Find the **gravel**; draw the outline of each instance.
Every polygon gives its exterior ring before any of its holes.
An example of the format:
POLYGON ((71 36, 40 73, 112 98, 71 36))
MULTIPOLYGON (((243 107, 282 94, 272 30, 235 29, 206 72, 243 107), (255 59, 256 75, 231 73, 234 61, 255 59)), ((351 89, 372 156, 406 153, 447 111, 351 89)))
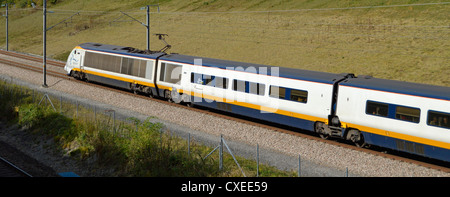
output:
MULTIPOLYGON (((168 130, 184 138, 190 133, 193 139, 211 146, 217 146, 221 134, 226 139, 227 143, 234 153, 248 158, 255 159, 256 149, 256 143, 260 148, 260 162, 275 166, 281 169, 298 170, 298 157, 301 156, 301 175, 318 177, 329 176, 345 176, 347 167, 350 176, 412 177, 420 176, 431 177, 449 177, 450 173, 435 170, 409 163, 394 160, 313 140, 303 138, 217 117, 199 112, 160 103, 117 93, 70 81, 47 76, 48 89, 39 88, 42 83, 42 74, 0 64, 0 78, 22 84, 41 91, 47 91, 55 95, 62 95, 68 99, 79 99, 80 101, 108 109, 114 109, 118 115, 131 116, 143 119, 151 115, 158 118, 154 121, 159 121, 165 124, 168 130)), ((93 176, 86 172, 77 172, 84 176, 93 176)), ((28 153, 34 155, 37 160, 41 161, 38 154, 28 153)), ((9 140, 0 137, 0 140, 9 140)))

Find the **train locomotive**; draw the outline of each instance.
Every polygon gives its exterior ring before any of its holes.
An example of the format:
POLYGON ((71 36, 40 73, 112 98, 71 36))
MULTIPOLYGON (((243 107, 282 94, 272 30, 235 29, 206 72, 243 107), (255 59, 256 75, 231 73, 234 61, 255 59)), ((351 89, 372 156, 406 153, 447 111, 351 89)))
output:
POLYGON ((64 68, 67 74, 78 79, 92 81, 117 87, 153 97, 161 97, 173 102, 202 106, 288 126, 317 133, 323 138, 333 137, 347 140, 361 147, 372 145, 410 153, 444 161, 450 162, 450 87, 445 87, 374 78, 369 76, 356 76, 350 73, 337 74, 255 64, 161 52, 142 51, 135 48, 95 43, 85 43, 75 47, 69 56, 64 68))

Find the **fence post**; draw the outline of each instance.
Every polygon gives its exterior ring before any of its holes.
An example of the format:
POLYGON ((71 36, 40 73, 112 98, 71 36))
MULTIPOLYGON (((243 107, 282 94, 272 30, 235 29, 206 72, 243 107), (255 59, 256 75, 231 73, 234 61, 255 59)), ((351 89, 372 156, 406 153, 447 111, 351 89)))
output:
POLYGON ((239 164, 237 160, 233 154, 231 150, 226 143, 226 141, 224 140, 222 140, 223 144, 223 146, 224 144, 230 154, 233 158, 236 164, 241 171, 244 177, 246 177, 246 176, 243 170, 239 164))
POLYGON ((113 110, 113 133, 115 134, 116 133, 115 120, 116 119, 115 116, 115 110, 113 110))
POLYGON ((62 95, 60 95, 60 114, 62 114, 62 95))
POLYGON ((257 173, 256 171, 257 175, 255 176, 259 177, 259 144, 257 144, 257 173))
POLYGON ((223 170, 223 135, 221 134, 219 149, 219 169, 222 170, 223 170))
POLYGON ((299 153, 298 160, 298 177, 301 177, 301 157, 299 153))
POLYGON ((57 111, 49 97, 48 94, 44 94, 44 95, 40 101, 38 105, 40 105, 43 100, 45 103, 46 106, 47 104, 47 100, 48 100, 55 112, 57 112, 57 111), (45 99, 46 97, 47 99, 45 99))
POLYGON ((190 133, 188 133, 188 157, 190 154, 190 133))

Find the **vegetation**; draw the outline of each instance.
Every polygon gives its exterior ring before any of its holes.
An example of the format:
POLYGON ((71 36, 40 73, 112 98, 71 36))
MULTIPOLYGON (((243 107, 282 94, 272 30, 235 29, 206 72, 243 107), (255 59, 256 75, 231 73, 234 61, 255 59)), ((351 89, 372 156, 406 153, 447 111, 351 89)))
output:
MULTIPOLYGON (((158 177, 162 176, 191 177, 238 177, 242 175, 230 154, 224 154, 224 170, 219 170, 219 160, 217 152, 204 160, 203 158, 213 149, 191 141, 191 154, 187 154, 188 146, 186 140, 162 132, 163 125, 159 123, 151 123, 149 117, 144 123, 134 118, 129 118, 130 121, 116 121, 117 128, 111 126, 111 121, 110 117, 98 113, 95 119, 91 117, 93 112, 86 108, 80 107, 77 114, 74 110, 75 106, 69 103, 62 103, 62 113, 58 112, 49 104, 45 105, 43 100, 42 105, 37 104, 43 96, 21 87, 0 82, 0 121, 18 125, 36 136, 43 136, 54 141, 55 149, 75 159, 82 161, 94 161, 92 170, 104 169, 108 173, 100 175, 105 176, 151 176, 158 177), (72 118, 75 114, 79 115, 72 118)), ((294 172, 285 172, 266 165, 260 165, 260 176, 295 176, 294 172)), ((256 165, 255 161, 238 157, 238 161, 243 168, 247 176, 256 176, 256 165)), ((60 105, 58 99, 52 99, 56 107, 60 105)))

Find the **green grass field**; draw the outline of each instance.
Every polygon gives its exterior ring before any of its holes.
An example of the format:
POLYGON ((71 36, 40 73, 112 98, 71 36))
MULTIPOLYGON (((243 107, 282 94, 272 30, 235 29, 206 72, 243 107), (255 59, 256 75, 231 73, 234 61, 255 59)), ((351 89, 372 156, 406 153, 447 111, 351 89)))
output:
MULTIPOLYGON (((172 47, 169 52, 238 61, 337 73, 354 73, 358 75, 370 75, 381 78, 445 86, 450 86, 450 16, 450 4, 443 3, 431 5, 428 3, 437 3, 446 1, 409 0, 371 1, 292 0, 281 1, 269 0, 251 0, 247 1, 227 0, 199 0, 195 1, 175 0, 143 1, 134 0, 128 1, 117 0, 103 1, 97 0, 83 1, 65 0, 47 8, 55 13, 48 13, 48 27, 82 10, 80 14, 73 17, 70 24, 63 23, 50 30, 47 35, 48 40, 47 53, 51 58, 64 59, 72 48, 78 44, 86 42, 95 42, 128 46, 145 49, 146 45, 146 28, 140 24, 123 15, 118 11, 123 11, 145 23, 145 10, 139 9, 148 4, 159 4, 161 13, 156 13, 156 7, 151 7, 151 33, 164 33, 170 35, 165 39, 172 47), (375 6, 369 9, 360 7, 375 6), (410 6, 391 6, 410 4, 410 6)), ((42 54, 42 9, 28 9, 10 8, 10 49, 29 53, 42 54)), ((164 45, 152 35, 151 40, 151 50, 158 50, 164 45)), ((5 47, 5 30, 0 30, 0 45, 5 47)), ((1 20, 0 27, 5 27, 5 21, 1 20)))

